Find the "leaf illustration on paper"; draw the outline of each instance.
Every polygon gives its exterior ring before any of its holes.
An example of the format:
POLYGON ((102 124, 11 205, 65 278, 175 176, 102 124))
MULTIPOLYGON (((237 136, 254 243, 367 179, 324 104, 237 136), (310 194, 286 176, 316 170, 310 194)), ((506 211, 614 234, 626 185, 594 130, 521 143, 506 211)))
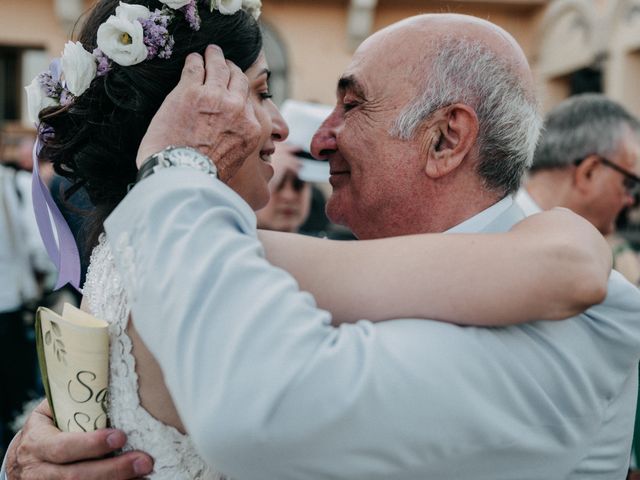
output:
POLYGON ((57 337, 61 337, 62 335, 61 329, 60 328, 57 323, 53 322, 51 322, 52 329, 54 333, 57 337))
POLYGON ((66 356, 66 351, 64 343, 60 340, 56 338, 54 346, 54 351, 58 360, 66 365, 67 364, 65 356, 66 356))
POLYGON ((51 326, 51 329, 46 331, 44 335, 45 344, 48 346, 52 346, 53 352, 58 361, 67 365, 66 356, 66 348, 64 342, 60 339, 62 336, 62 332, 59 326, 55 322, 50 322, 51 326), (60 338, 53 338, 52 330, 54 335, 60 338))

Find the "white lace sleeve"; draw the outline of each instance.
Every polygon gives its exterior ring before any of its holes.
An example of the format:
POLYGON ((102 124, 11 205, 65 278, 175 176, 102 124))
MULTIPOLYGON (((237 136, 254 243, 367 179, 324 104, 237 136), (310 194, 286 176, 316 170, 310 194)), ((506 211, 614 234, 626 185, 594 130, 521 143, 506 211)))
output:
POLYGON ((126 332, 130 310, 121 279, 116 269, 111 251, 104 235, 102 235, 97 246, 92 253, 84 290, 84 294, 93 315, 110 323, 110 358, 109 415, 112 427, 123 430, 127 434, 128 440, 122 451, 141 450, 146 452, 154 458, 154 473, 149 477, 155 480, 189 480, 193 479, 214 480, 224 480, 223 476, 215 473, 204 463, 195 450, 188 436, 182 435, 178 430, 159 421, 153 417, 141 406, 138 391, 138 378, 135 367, 135 359, 132 353, 132 343, 126 332))

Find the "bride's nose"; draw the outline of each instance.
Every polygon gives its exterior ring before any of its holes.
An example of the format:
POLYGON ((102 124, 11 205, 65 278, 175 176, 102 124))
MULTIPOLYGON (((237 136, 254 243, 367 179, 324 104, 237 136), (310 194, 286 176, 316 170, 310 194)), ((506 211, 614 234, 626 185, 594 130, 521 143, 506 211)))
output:
POLYGON ((271 136, 274 141, 284 141, 289 135, 289 128, 286 122, 280 113, 280 112, 274 105, 274 111, 272 114, 272 134, 271 136))

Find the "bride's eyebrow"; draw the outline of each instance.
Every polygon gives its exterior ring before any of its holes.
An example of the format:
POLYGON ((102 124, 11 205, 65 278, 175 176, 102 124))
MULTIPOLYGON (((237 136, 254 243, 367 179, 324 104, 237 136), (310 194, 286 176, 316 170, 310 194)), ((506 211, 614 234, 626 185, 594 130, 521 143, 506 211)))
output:
POLYGON ((256 80, 265 75, 267 76, 267 80, 269 80, 272 72, 267 68, 265 68, 259 72, 256 76, 255 78, 256 80))

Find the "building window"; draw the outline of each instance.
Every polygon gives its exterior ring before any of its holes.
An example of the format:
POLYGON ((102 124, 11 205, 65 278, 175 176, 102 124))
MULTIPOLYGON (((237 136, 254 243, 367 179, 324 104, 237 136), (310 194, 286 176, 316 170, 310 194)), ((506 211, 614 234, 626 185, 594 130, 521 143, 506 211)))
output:
POLYGON ((569 76, 569 85, 570 95, 576 95, 584 93, 603 93, 603 87, 602 70, 598 67, 591 66, 589 67, 582 68, 573 72, 569 76))
POLYGON ((49 59, 46 50, 20 47, 0 46, 0 126, 6 123, 21 123, 24 127, 33 128, 28 119, 26 96, 23 87, 29 84, 37 74, 47 69, 49 59))
POLYGON ((640 115, 640 96, 638 93, 638 80, 640 77, 640 50, 632 50, 625 53, 622 77, 622 97, 625 103, 625 107, 629 109, 634 115, 640 115))
POLYGON ((20 114, 19 99, 21 99, 19 82, 20 76, 20 50, 15 48, 0 47, 0 124, 9 121, 16 121, 20 119, 20 114))

